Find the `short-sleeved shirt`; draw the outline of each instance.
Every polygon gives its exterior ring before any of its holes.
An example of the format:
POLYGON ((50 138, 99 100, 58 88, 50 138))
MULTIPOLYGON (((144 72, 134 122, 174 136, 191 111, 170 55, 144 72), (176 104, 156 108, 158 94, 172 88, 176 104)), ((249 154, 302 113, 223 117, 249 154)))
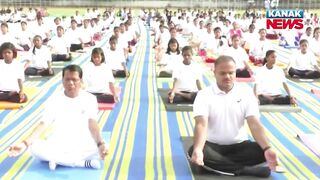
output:
POLYGON ((246 118, 250 116, 254 116, 259 118, 259 113, 258 102, 256 98, 253 93, 252 89, 236 83, 230 92, 226 93, 218 88, 217 84, 214 84, 204 89, 199 91, 195 100, 193 107, 193 117, 202 116, 208 118, 207 141, 223 145, 228 145, 232 144, 239 143, 248 139, 248 137, 245 126, 244 126, 246 118))
POLYGON ((4 60, 0 60, 0 91, 14 91, 18 92, 20 89, 18 83, 18 79, 20 79, 23 81, 25 80, 24 73, 23 65, 16 60, 14 59, 11 64, 6 64, 4 60))
POLYGON ((269 69, 265 66, 259 68, 256 75, 257 93, 258 95, 262 94, 267 95, 278 95, 282 94, 283 83, 287 81, 286 80, 284 72, 281 68, 277 66, 273 66, 273 68, 271 69, 269 69))
POLYGON ((94 65, 93 63, 89 63, 85 69, 84 68, 84 73, 83 77, 84 81, 87 86, 86 89, 88 92, 95 93, 102 93, 111 94, 111 89, 110 91, 109 84, 110 82, 114 83, 114 78, 112 72, 112 70, 105 64, 104 63, 99 66, 94 65))
POLYGON ((177 68, 174 68, 172 77, 173 79, 177 79, 176 86, 177 90, 180 91, 193 92, 197 92, 198 90, 196 83, 197 80, 201 80, 202 76, 201 70, 199 66, 194 62, 193 61, 188 65, 186 65, 182 62, 177 65, 177 68))
POLYGON ((230 56, 235 60, 236 64, 236 68, 239 69, 244 69, 245 67, 245 66, 244 62, 248 60, 249 58, 246 52, 243 48, 239 47, 236 49, 232 47, 228 48, 224 54, 225 55, 230 56))
POLYGON ((28 60, 30 60, 30 67, 39 68, 39 69, 46 68, 44 69, 48 68, 48 61, 51 62, 52 60, 51 53, 47 46, 43 45, 42 45, 40 49, 34 47, 29 50, 29 56, 28 60))
POLYGON ((95 96, 83 90, 80 90, 79 94, 76 98, 71 98, 65 95, 63 91, 58 92, 49 98, 45 105, 45 109, 43 113, 42 120, 45 124, 53 124, 53 128, 51 133, 47 140, 55 144, 60 145, 64 148, 79 148, 83 149, 84 146, 96 146, 89 129, 89 124, 88 126, 89 119, 97 120, 98 107, 97 100, 95 96))
POLYGON ((296 51, 292 56, 290 62, 291 67, 298 70, 314 70, 314 65, 317 65, 317 61, 315 55, 311 52, 309 51, 308 50, 306 54, 302 54, 301 51, 296 51))

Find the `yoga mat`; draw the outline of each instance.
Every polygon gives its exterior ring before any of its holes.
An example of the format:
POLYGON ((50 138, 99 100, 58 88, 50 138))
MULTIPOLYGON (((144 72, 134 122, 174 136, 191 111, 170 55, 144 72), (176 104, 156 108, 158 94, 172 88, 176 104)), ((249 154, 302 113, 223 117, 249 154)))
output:
MULTIPOLYGON (((37 159, 32 158, 31 160, 31 164, 21 178, 22 179, 39 179, 43 180, 50 179, 101 179, 101 176, 103 172, 103 167, 101 169, 79 168, 74 168, 61 166, 57 166, 56 170, 53 171, 49 170, 48 163, 48 162, 41 161, 37 159)), ((107 146, 109 145, 111 137, 111 132, 103 132, 102 135, 104 139, 107 146)), ((101 159, 101 165, 103 166, 103 162, 101 159)))
POLYGON ((158 89, 159 95, 160 95, 163 102, 165 106, 166 111, 192 111, 193 109, 193 105, 191 104, 170 104, 168 101, 168 91, 170 90, 166 89, 158 89))
POLYGON ((254 77, 246 78, 237 77, 236 80, 238 82, 254 82, 255 81, 254 77))
POLYGON ((320 134, 298 134, 297 137, 299 139, 316 155, 320 158, 320 134))
POLYGON ((35 87, 25 87, 24 89, 26 96, 27 94, 28 101, 24 103, 16 103, 4 101, 0 101, 0 109, 18 109, 24 107, 28 102, 32 98, 39 92, 39 89, 35 87))
POLYGON ((259 108, 260 112, 301 112, 301 108, 297 106, 287 105, 260 105, 259 108))

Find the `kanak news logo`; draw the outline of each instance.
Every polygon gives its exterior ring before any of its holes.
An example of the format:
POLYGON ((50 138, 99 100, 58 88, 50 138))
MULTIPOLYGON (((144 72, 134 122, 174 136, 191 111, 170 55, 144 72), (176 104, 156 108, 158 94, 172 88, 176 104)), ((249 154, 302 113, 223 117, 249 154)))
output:
POLYGON ((267 29, 295 29, 300 30, 298 29, 303 29, 304 24, 303 23, 304 11, 300 9, 295 10, 291 9, 271 9, 266 11, 266 25, 267 29))

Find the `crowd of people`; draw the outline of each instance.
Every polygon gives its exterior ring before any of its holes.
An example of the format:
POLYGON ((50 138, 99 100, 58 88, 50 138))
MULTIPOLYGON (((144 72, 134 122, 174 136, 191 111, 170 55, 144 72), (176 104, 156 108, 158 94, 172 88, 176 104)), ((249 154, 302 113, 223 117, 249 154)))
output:
MULTIPOLYGON (((320 78, 320 70, 316 62, 320 57, 320 35, 318 14, 305 13, 304 29, 300 31, 276 31, 265 28, 265 15, 262 10, 247 10, 242 14, 224 10, 181 9, 173 10, 141 9, 138 14, 137 21, 143 21, 154 38, 153 44, 155 55, 154 60, 158 66, 158 77, 172 77, 173 81, 172 87, 168 92, 168 103, 178 104, 183 103, 193 104, 193 114, 196 122, 194 136, 194 143, 188 154, 193 164, 200 166, 207 166, 220 171, 231 172, 238 175, 269 176, 270 170, 275 170, 278 164, 276 154, 270 145, 259 120, 259 105, 272 104, 295 105, 297 101, 286 82, 287 78, 302 78, 315 79, 320 78), (277 53, 273 47, 281 42, 289 43, 299 41, 298 48, 294 50, 287 68, 283 69, 277 66, 277 53), (202 63, 214 63, 213 73, 216 80, 209 88, 202 85, 202 76, 205 71, 194 58, 199 55, 204 57, 202 63), (236 83, 236 78, 249 78, 255 76, 254 89, 243 88, 236 83), (246 121, 255 141, 249 141, 244 125, 246 121), (247 168, 266 161, 269 168, 247 168), (282 93, 284 88, 286 94, 282 93)), ((112 103, 120 101, 114 86, 115 77, 131 77, 127 64, 129 54, 133 52, 140 35, 131 9, 107 9, 103 12, 96 8, 88 9, 83 16, 77 10, 72 17, 57 17, 48 23, 47 19, 36 13, 31 13, 17 21, 7 15, 1 16, 0 51, 1 58, 0 65, 0 100, 22 103, 28 99, 24 91, 23 80, 30 75, 51 76, 55 73, 51 66, 57 61, 72 61, 72 53, 92 46, 90 62, 83 69, 75 64, 64 68, 62 80, 65 91, 48 100, 48 105, 42 119, 33 133, 22 142, 10 147, 10 155, 17 156, 29 146, 36 157, 49 162, 50 169, 54 170, 57 164, 69 166, 101 168, 95 156, 99 154, 102 160, 108 152, 96 122, 97 102, 112 103), (36 140, 49 123, 59 123, 53 137, 41 143, 36 140), (110 31, 109 43, 104 47, 95 47, 104 34, 110 31), (64 117, 59 116, 66 106, 75 106, 76 108, 64 117), (78 120, 82 122, 71 136, 65 134, 75 127, 78 120), (86 139, 88 146, 83 146, 78 140, 86 139), (17 54, 25 52, 17 61, 17 54), (56 117, 50 116, 55 108, 56 117), (19 24, 19 28, 12 30, 11 28, 19 24), (61 110, 61 113, 56 113, 56 109, 61 110), (66 149, 59 150, 62 145, 66 149), (68 120, 67 126, 63 125, 68 120), (75 148, 77 153, 73 154, 75 148), (62 138, 62 142, 57 141, 62 138)))

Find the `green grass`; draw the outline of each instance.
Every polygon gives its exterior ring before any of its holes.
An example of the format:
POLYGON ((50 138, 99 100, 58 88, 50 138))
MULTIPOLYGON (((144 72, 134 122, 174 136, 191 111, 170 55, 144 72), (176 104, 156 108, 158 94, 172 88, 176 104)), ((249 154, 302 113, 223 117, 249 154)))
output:
POLYGON ((48 10, 47 11, 49 15, 50 16, 59 17, 66 16, 70 16, 75 15, 75 11, 78 10, 79 10, 79 14, 81 15, 85 14, 86 10, 86 8, 67 8, 50 7, 46 9, 48 10))

